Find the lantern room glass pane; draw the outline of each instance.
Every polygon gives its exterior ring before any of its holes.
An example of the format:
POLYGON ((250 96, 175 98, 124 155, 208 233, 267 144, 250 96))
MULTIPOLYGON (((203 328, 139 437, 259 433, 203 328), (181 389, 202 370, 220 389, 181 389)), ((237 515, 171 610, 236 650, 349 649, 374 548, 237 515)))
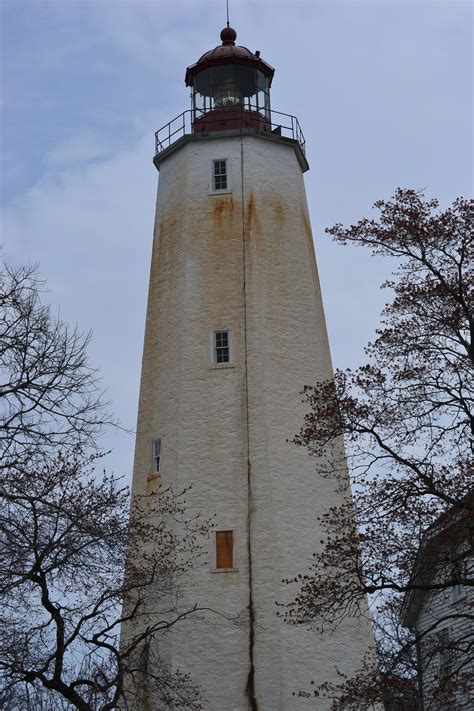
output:
POLYGON ((193 86, 193 106, 195 113, 196 118, 211 109, 209 93, 209 87, 210 71, 207 69, 197 74, 194 79, 193 86))
POLYGON ((257 71, 257 79, 258 91, 257 98, 258 108, 259 112, 263 114, 269 118, 270 110, 270 82, 268 77, 261 71, 257 71))
POLYGON ((194 79, 193 86, 193 107, 197 117, 208 111, 241 107, 251 111, 257 111, 262 114, 268 116, 270 107, 269 96, 269 80, 262 72, 251 66, 235 64, 212 66, 197 74, 194 79))
POLYGON ((241 105, 241 97, 234 80, 233 71, 233 67, 223 66, 211 67, 210 74, 210 86, 209 90, 212 100, 212 107, 216 109, 229 108, 241 105))

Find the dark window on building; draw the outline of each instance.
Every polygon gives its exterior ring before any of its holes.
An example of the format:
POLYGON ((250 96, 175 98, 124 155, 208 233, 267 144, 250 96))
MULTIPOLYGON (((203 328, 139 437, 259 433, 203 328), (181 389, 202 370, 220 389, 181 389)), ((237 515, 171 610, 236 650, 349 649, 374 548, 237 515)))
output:
POLYGON ((455 583, 452 589, 452 597, 453 603, 465 596, 465 591, 463 583, 463 580, 466 576, 466 560, 457 560, 452 567, 452 577, 455 583))
POLYGON ((233 530, 228 530, 226 531, 216 531, 216 569, 231 569, 234 567, 233 554, 233 530))
POLYGON ((230 362, 230 354, 229 335, 229 331, 215 331, 214 334, 214 362, 217 364, 230 362))
POLYGON ((227 160, 213 160, 213 190, 223 190, 227 189, 228 182, 227 179, 227 160))
POLYGON ((153 473, 157 475, 160 471, 161 449, 161 439, 158 438, 153 441, 153 450, 152 454, 153 460, 152 459, 153 473))
POLYGON ((439 670, 441 679, 445 680, 449 678, 452 672, 453 652, 453 647, 447 631, 443 631, 438 634, 439 670))

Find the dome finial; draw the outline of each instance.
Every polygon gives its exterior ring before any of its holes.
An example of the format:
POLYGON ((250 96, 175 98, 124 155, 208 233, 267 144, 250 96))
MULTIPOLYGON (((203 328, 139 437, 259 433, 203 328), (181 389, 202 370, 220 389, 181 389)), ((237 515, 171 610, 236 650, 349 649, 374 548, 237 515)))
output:
POLYGON ((221 31, 220 36, 223 45, 235 45, 235 41, 237 37, 237 33, 233 28, 228 25, 221 31))

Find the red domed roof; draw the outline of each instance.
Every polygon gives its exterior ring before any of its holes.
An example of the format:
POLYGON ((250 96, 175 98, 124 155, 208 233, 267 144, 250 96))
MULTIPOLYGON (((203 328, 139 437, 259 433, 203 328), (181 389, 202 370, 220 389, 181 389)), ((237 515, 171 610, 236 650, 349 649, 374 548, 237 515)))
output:
POLYGON ((258 61, 258 59, 248 48, 241 46, 237 46, 233 43, 223 43, 222 45, 218 46, 213 49, 208 51, 201 56, 197 63, 199 64, 208 60, 225 58, 233 61, 234 58, 242 58, 253 61, 258 61))
POLYGON ((221 35, 222 44, 204 53, 195 64, 187 68, 186 72, 185 81, 186 85, 190 86, 195 75, 209 66, 236 63, 234 64, 252 65, 261 70, 269 78, 271 83, 275 70, 260 58, 259 53, 255 54, 245 47, 235 45, 235 41, 237 34, 235 30, 231 27, 227 27, 222 30, 221 35))

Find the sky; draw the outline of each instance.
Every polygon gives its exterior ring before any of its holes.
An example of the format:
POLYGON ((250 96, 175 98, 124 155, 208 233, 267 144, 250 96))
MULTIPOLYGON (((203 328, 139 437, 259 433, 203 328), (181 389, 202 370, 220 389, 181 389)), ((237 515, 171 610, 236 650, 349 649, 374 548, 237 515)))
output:
MULTIPOLYGON (((125 429, 107 432, 100 444, 111 451, 107 465, 117 473, 131 476, 151 244, 158 173, 152 163, 155 131, 189 106, 189 91, 184 84, 184 69, 217 43, 226 18, 224 0, 0 0, 1 16, 0 86, 2 106, 0 130, 1 168, 0 240, 6 260, 14 264, 37 263, 48 290, 44 297, 62 319, 94 334, 89 358, 102 372, 103 384, 118 419, 125 429)), ((393 266, 361 249, 336 246, 323 230, 337 222, 349 224, 370 213, 375 200, 392 196, 397 186, 422 190, 446 207, 458 196, 472 194, 472 3, 461 0, 230 0, 230 19, 238 34, 237 43, 261 52, 262 58, 276 68, 271 100, 273 109, 298 116, 305 136, 310 170, 305 177, 334 366, 353 367, 364 360, 364 345, 372 338, 388 293, 378 288, 393 266)))

